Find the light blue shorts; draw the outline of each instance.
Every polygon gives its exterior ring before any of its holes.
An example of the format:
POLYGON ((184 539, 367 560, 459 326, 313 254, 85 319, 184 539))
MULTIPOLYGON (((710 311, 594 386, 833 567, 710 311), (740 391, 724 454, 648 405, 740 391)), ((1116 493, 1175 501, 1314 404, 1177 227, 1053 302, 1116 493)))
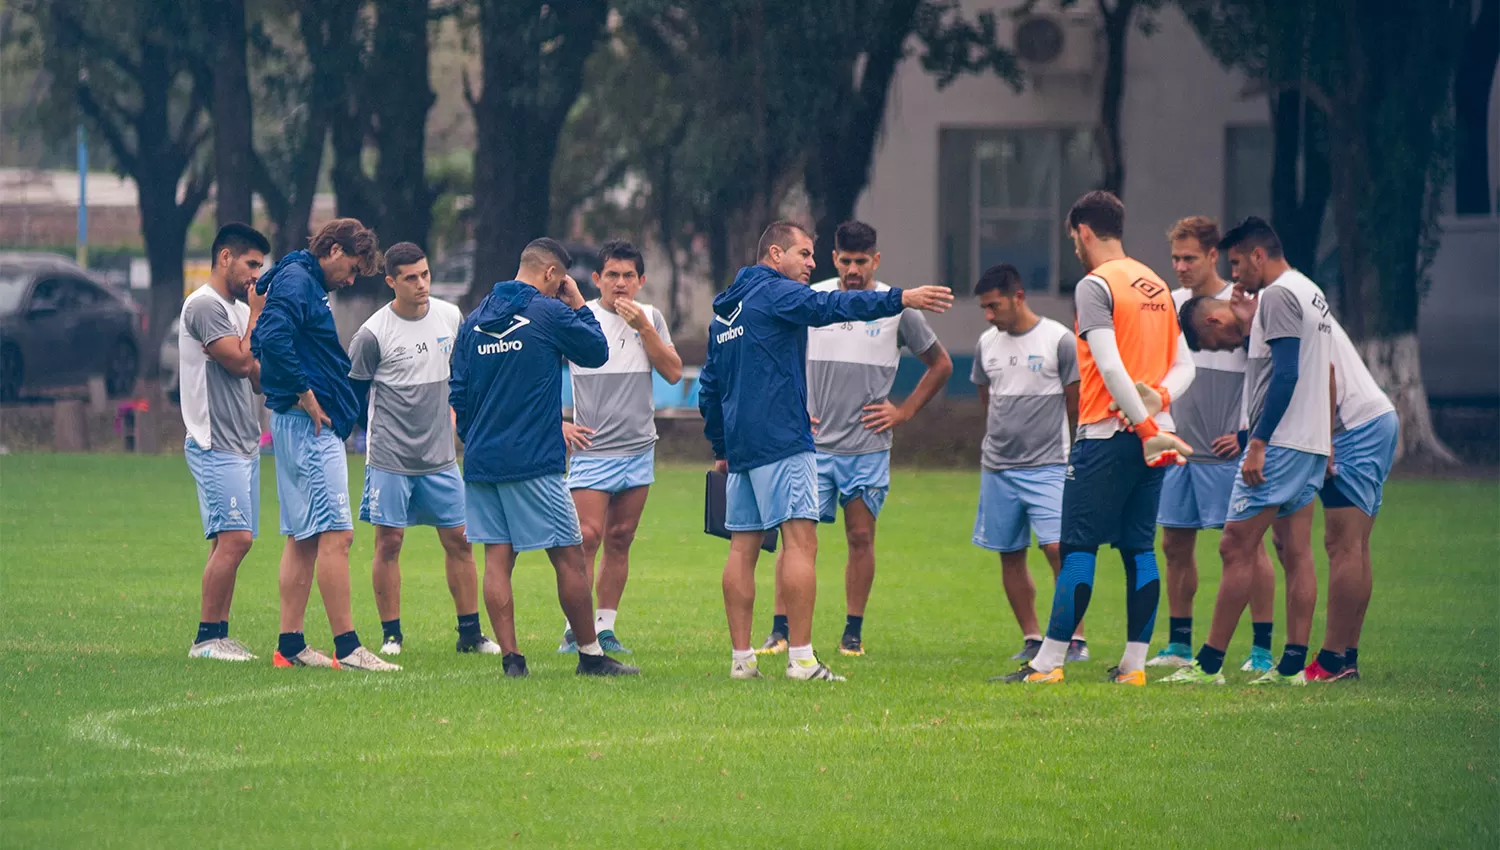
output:
POLYGON ((1222 528, 1227 515, 1235 480, 1238 476, 1238 464, 1228 461, 1220 463, 1190 463, 1180 466, 1166 467, 1159 503, 1157 523, 1163 527, 1201 530, 1222 528))
POLYGON ((1326 470, 1327 456, 1276 446, 1266 448, 1264 470, 1265 482, 1255 487, 1247 486, 1238 470, 1233 485, 1227 521, 1244 521, 1268 507, 1278 507, 1277 517, 1289 516, 1309 504, 1322 486, 1326 470))
POLYGON ((258 455, 246 457, 227 451, 203 449, 189 436, 185 442, 184 451, 187 464, 195 480, 205 540, 210 539, 225 531, 250 531, 253 540, 257 535, 260 512, 260 459, 258 455))
POLYGON ((509 544, 517 552, 581 545, 582 535, 575 507, 562 475, 545 475, 529 479, 507 482, 465 482, 467 526, 465 535, 470 542, 484 544, 509 544))
POLYGON ((302 541, 324 532, 353 529, 348 490, 347 461, 344 444, 332 429, 325 427, 315 436, 312 420, 303 411, 294 410, 283 413, 271 412, 271 429, 276 460, 277 490, 280 503, 280 533, 302 541))
POLYGON ((889 451, 853 455, 816 454, 816 463, 820 521, 826 523, 834 523, 837 508, 845 507, 856 498, 861 499, 874 517, 878 518, 889 490, 890 468, 889 451))
POLYGON ((575 455, 570 459, 567 483, 568 490, 593 490, 613 494, 636 488, 648 486, 654 482, 654 446, 641 454, 632 456, 609 456, 575 455))
POLYGON ((805 519, 815 521, 819 519, 817 468, 814 452, 805 452, 740 473, 729 472, 726 482, 726 514, 725 529, 729 531, 756 531, 774 529, 791 519, 805 519))
POLYGON ((466 520, 464 486, 459 468, 455 465, 445 470, 422 475, 405 475, 366 466, 363 495, 360 510, 360 519, 373 525, 391 528, 404 528, 421 525, 448 528, 464 526, 466 520))
POLYGON ((1038 546, 1058 543, 1061 536, 1061 513, 1066 467, 1065 463, 1040 467, 995 471, 981 470, 979 503, 972 541, 975 545, 996 552, 1013 552, 1025 550, 1029 546, 1032 532, 1036 534, 1038 546))
POLYGON ((1355 507, 1370 517, 1376 517, 1383 500, 1383 485, 1391 471, 1399 437, 1399 427, 1397 414, 1393 410, 1352 430, 1333 435, 1333 453, 1334 476, 1326 482, 1320 494, 1325 508, 1355 507))

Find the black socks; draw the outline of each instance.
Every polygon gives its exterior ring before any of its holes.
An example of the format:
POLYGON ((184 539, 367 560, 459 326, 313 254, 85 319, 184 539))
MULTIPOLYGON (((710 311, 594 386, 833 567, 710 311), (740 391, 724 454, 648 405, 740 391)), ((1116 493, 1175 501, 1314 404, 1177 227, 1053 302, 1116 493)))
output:
POLYGON ((1274 624, 1271 622, 1252 622, 1253 636, 1253 645, 1269 652, 1271 648, 1272 629, 1274 624))
POLYGON ((773 615, 773 621, 772 632, 781 635, 785 637, 789 636, 788 620, 786 615, 773 615))
POLYGON ((846 615, 846 626, 844 632, 845 635, 849 635, 860 638, 861 634, 863 616, 846 615))
MULTIPOLYGON (((393 639, 398 643, 402 641, 403 637, 401 628, 400 617, 387 621, 382 621, 382 630, 384 639, 393 639)), ((462 622, 462 617, 459 621, 462 622)))
POLYGON ((1341 653, 1335 653, 1327 649, 1323 649, 1318 653, 1317 660, 1318 665, 1331 674, 1336 675, 1344 669, 1346 663, 1345 656, 1341 653))
POLYGON ((1308 648, 1304 645, 1296 645, 1286 644, 1284 649, 1282 658, 1277 668, 1277 672, 1283 676, 1293 676, 1302 671, 1305 667, 1308 648))
POLYGON ((1222 669, 1225 656, 1225 652, 1204 644, 1197 655, 1197 660, 1202 670, 1209 675, 1218 674, 1222 669))
POLYGON ((461 615, 457 617, 458 631, 461 641, 467 644, 477 643, 481 635, 481 631, 478 612, 467 615, 461 615))
POLYGON ((302 652, 306 647, 304 636, 301 632, 280 633, 278 640, 278 651, 284 659, 289 661, 302 652))
POLYGON ((355 631, 351 631, 338 635, 334 636, 335 652, 337 658, 341 659, 347 656, 361 646, 359 639, 355 631))
POLYGON ((1169 617, 1169 643, 1191 646, 1192 640, 1192 617, 1169 617))

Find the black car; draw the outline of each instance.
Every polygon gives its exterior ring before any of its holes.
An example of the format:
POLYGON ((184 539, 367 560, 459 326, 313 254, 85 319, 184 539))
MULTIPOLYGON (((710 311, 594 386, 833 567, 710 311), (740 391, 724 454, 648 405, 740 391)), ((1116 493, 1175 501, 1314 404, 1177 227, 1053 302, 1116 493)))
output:
POLYGON ((103 376, 110 396, 122 396, 132 391, 139 369, 144 312, 69 260, 57 254, 0 252, 0 401, 14 401, 26 391, 37 392, 57 387, 82 385, 93 375, 103 376))

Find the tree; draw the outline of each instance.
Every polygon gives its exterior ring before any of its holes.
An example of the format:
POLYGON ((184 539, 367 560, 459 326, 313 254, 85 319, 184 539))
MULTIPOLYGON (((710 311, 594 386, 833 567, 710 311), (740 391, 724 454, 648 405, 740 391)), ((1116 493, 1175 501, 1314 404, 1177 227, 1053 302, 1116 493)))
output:
POLYGON ((1460 215, 1485 215, 1490 214, 1492 185, 1488 171, 1489 161, 1490 97, 1497 64, 1500 60, 1500 0, 1483 0, 1480 12, 1467 31, 1454 84, 1457 130, 1455 161, 1456 212, 1460 215))
POLYGON ((1295 4, 1269 4, 1245 0, 1182 0, 1190 19, 1211 51, 1227 66, 1237 67, 1272 91, 1300 91, 1327 116, 1340 269, 1339 294, 1340 318, 1375 376, 1397 407, 1402 433, 1398 455, 1422 462, 1452 463, 1456 459, 1435 435, 1422 379, 1416 329, 1426 273, 1436 246, 1438 200, 1451 175, 1452 92, 1460 39, 1473 13, 1469 0, 1438 0, 1378 5, 1316 0, 1295 4))
MULTIPOLYGON (((42 28, 45 65, 59 94, 53 105, 72 104, 106 143, 118 168, 135 181, 151 283, 147 351, 156 352, 183 299, 185 245, 188 229, 212 187, 212 171, 205 146, 211 130, 208 113, 214 82, 204 59, 208 50, 191 36, 206 30, 189 5, 131 0, 92 2, 35 0, 28 9, 42 28)), ((142 357, 148 378, 158 374, 158 357, 142 357)))
POLYGON ((216 180, 216 216, 220 225, 233 221, 252 222, 252 170, 250 161, 253 154, 253 122, 246 49, 248 39, 245 0, 214 0, 210 20, 216 25, 213 76, 214 83, 212 113, 216 180))
POLYGON ((1018 89, 1022 76, 1012 54, 997 46, 995 13, 982 11, 972 23, 956 13, 958 3, 929 0, 842 0, 817 7, 824 18, 811 33, 818 43, 806 49, 825 60, 809 79, 797 81, 824 95, 811 112, 817 131, 803 176, 815 223, 819 279, 836 276, 830 255, 836 226, 853 217, 858 199, 867 185, 892 81, 902 61, 909 55, 908 42, 915 38, 922 45, 921 63, 925 70, 936 75, 940 89, 962 74, 992 70, 1018 89), (844 36, 828 43, 822 34, 829 29, 842 30, 844 36))
POLYGON ((467 301, 476 304, 490 284, 511 277, 525 243, 546 233, 550 209, 550 178, 561 128, 581 89, 583 67, 603 31, 607 8, 605 0, 577 0, 566 4, 504 0, 481 0, 477 9, 482 68, 480 91, 476 94, 465 77, 465 97, 474 113, 477 137, 473 185, 475 220, 474 274, 467 301))
POLYGON ((1318 263, 1317 251, 1332 184, 1331 166, 1328 154, 1327 120, 1321 109, 1298 91, 1284 91, 1272 94, 1273 164, 1271 178, 1272 223, 1281 238, 1288 261, 1297 268, 1311 269, 1318 263), (1303 177, 1299 188, 1299 171, 1303 177))
POLYGON ((253 27, 251 42, 255 47, 270 121, 274 129, 252 153, 251 167, 256 193, 262 197, 272 223, 272 248, 277 256, 306 246, 309 233, 309 221, 329 133, 330 122, 344 102, 352 70, 357 70, 355 28, 361 0, 326 0, 301 6, 295 21, 302 48, 298 53, 283 47, 289 34, 279 30, 287 22, 277 17, 253 27))

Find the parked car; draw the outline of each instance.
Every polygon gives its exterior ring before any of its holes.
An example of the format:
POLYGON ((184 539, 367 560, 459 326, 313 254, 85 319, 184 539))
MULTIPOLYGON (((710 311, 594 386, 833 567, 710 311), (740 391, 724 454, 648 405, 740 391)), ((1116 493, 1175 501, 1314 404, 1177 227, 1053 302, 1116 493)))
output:
MULTIPOLYGON (((433 265, 431 290, 433 295, 451 301, 458 301, 467 293, 473 274, 473 242, 466 242, 433 265)), ((599 298, 599 292, 592 282, 592 274, 597 271, 597 260, 598 248, 578 243, 565 242, 564 246, 572 256, 574 262, 568 271, 578 283, 584 299, 599 298)))
POLYGON ((102 375, 110 396, 123 396, 133 389, 140 365, 140 349, 146 313, 79 266, 59 254, 0 252, 0 400, 13 401, 27 392, 44 392, 58 387, 83 385, 91 376, 102 375))

